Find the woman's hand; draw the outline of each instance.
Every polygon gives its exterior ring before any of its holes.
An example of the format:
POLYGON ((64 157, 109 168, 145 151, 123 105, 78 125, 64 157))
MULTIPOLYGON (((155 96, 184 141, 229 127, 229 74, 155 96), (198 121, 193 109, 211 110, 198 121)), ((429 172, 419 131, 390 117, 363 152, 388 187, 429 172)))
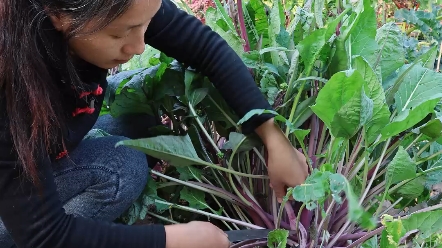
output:
POLYGON ((226 233, 214 225, 208 222, 193 221, 186 224, 182 224, 168 225, 165 226, 166 232, 166 248, 228 248, 230 244, 226 233))
POLYGON ((305 156, 300 152, 294 148, 277 125, 274 122, 273 117, 256 129, 256 133, 260 136, 268 152, 268 163, 267 161, 268 170, 271 186, 275 192, 278 202, 281 202, 287 191, 286 191, 288 187, 294 187, 303 183, 306 179, 308 175, 308 167, 305 156))

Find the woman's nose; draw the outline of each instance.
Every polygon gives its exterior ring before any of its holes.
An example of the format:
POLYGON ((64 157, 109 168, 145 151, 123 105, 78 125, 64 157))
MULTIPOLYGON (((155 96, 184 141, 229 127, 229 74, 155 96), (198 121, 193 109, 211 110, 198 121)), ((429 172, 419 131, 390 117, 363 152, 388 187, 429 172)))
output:
POLYGON ((142 54, 145 50, 145 47, 146 45, 144 41, 144 35, 141 35, 131 40, 131 42, 127 44, 123 47, 123 51, 125 54, 134 55, 138 55, 142 54))

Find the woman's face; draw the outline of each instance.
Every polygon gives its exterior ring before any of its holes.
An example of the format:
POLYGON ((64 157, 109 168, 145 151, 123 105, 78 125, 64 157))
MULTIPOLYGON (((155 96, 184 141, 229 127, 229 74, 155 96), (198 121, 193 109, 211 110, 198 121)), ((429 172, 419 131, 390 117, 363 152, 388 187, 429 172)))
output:
MULTIPOLYGON (((103 29, 91 34, 86 34, 96 25, 96 20, 91 20, 81 32, 76 36, 70 39, 69 46, 72 53, 82 59, 103 69, 109 69, 126 62, 131 59, 134 55, 143 53, 145 47, 144 36, 147 28, 151 20, 161 6, 161 0, 133 0, 131 5, 124 14, 120 16, 103 29)), ((60 17, 50 16, 53 24, 58 31, 65 32, 69 27, 70 21, 69 17, 60 17)))

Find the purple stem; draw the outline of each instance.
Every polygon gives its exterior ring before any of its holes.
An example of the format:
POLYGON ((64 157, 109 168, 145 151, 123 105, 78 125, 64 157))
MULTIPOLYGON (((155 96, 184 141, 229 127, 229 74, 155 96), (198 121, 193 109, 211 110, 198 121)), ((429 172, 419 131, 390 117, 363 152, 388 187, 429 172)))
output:
POLYGON ((297 220, 296 215, 294 211, 292 206, 288 203, 286 204, 285 205, 285 210, 286 210, 290 225, 290 229, 292 230, 296 230, 296 222, 297 220))
POLYGON ((229 248, 245 248, 262 247, 267 247, 267 240, 262 240, 264 241, 258 241, 251 243, 245 245, 239 246, 234 245, 229 248))
POLYGON ((308 210, 307 208, 303 208, 301 212, 301 217, 300 222, 305 228, 305 229, 309 230, 310 228, 311 223, 313 215, 313 211, 308 210))
POLYGON ((372 237, 379 234, 383 231, 385 227, 383 226, 380 227, 368 233, 351 244, 346 248, 351 248, 356 247, 372 237))
MULTIPOLYGON (((281 227, 285 229, 291 230, 289 229, 291 228, 289 224, 283 221, 281 221, 280 226, 281 227)), ((270 214, 269 214, 266 212, 263 213, 266 215, 268 220, 273 221, 274 217, 270 214)))
POLYGON ((252 205, 253 210, 255 210, 255 211, 264 222, 267 227, 267 228, 274 229, 274 226, 265 215, 265 211, 260 208, 247 194, 243 193, 243 195, 252 205))
POLYGON ((241 38, 244 39, 245 43, 244 46, 244 50, 245 52, 249 52, 250 50, 250 44, 248 39, 248 35, 246 29, 245 24, 243 11, 242 0, 238 0, 237 3, 238 13, 238 17, 240 26, 241 34, 241 38))
POLYGON ((307 239, 308 237, 307 232, 303 225, 301 224, 300 223, 299 228, 301 236, 299 242, 299 248, 307 248, 307 239))
POLYGON ((339 207, 335 214, 332 214, 334 217, 332 221, 329 226, 330 227, 329 230, 335 231, 339 230, 340 226, 334 226, 338 223, 346 216, 347 216, 348 210, 348 203, 347 201, 343 201, 345 202, 341 205, 339 207))
POLYGON ((351 240, 355 240, 360 238, 366 235, 368 233, 366 232, 358 232, 360 233, 355 233, 342 235, 342 236, 338 238, 338 242, 339 241, 345 240, 343 241, 351 240))
POLYGON ((247 205, 245 205, 239 197, 223 189, 209 184, 197 182, 188 182, 190 183, 216 191, 225 195, 235 201, 237 204, 242 206, 243 207, 247 207, 247 205))

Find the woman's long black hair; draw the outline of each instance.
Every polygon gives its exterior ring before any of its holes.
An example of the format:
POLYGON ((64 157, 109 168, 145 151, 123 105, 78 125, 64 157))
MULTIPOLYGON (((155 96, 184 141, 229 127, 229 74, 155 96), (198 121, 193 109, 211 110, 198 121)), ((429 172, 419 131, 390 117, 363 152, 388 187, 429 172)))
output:
POLYGON ((130 5, 133 0, 1 0, 0 7, 0 95, 2 104, 6 104, 6 114, 8 118, 12 140, 20 162, 27 176, 35 183, 38 179, 36 163, 41 151, 47 153, 51 146, 58 138, 59 131, 62 125, 60 121, 62 114, 54 89, 54 83, 51 76, 52 71, 48 69, 48 58, 61 66, 59 72, 73 85, 79 84, 79 79, 75 69, 73 59, 69 55, 69 50, 67 40, 77 35, 88 22, 92 20, 97 24, 95 30, 102 28, 123 13, 130 5), (64 35, 61 53, 48 42, 43 50, 45 54, 41 54, 42 39, 46 36, 42 26, 43 21, 50 15, 61 15, 67 13, 72 21, 69 30, 64 35))

